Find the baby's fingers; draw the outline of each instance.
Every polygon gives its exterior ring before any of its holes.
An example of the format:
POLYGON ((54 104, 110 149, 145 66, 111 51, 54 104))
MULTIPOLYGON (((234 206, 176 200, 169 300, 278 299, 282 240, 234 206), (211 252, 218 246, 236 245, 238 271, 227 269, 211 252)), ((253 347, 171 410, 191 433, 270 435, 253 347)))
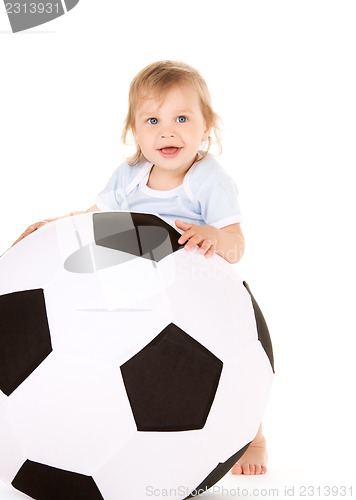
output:
MULTIPOLYGON (((199 245, 202 240, 201 236, 196 234, 192 236, 186 244, 184 248, 189 251, 190 250, 196 245, 199 245)), ((186 234, 185 232, 184 237, 186 234)))
POLYGON ((178 240, 178 243, 182 245, 192 238, 195 234, 194 230, 193 229, 189 229, 191 230, 188 230, 184 233, 182 234, 178 240))
POLYGON ((47 224, 47 221, 39 221, 41 222, 37 222, 29 226, 20 236, 12 245, 13 246, 20 241, 30 234, 38 229, 44 225, 47 224))
POLYGON ((199 252, 206 255, 204 256, 207 258, 208 258, 215 254, 215 246, 208 240, 204 240, 204 241, 200 247, 199 252))
POLYGON ((207 252, 206 252, 204 256, 207 258, 209 258, 213 256, 216 252, 216 249, 214 245, 213 244, 207 252))

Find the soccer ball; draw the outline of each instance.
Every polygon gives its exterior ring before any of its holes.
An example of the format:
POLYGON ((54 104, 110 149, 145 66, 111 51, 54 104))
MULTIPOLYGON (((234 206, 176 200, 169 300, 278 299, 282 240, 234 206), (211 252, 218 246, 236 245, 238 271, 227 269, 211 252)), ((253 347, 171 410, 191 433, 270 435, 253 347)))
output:
POLYGON ((18 243, 0 258, 0 478, 36 500, 139 500, 150 496, 183 499, 205 491, 219 480, 245 451, 257 432, 267 400, 273 377, 273 355, 268 331, 262 315, 248 287, 235 272, 234 267, 217 255, 207 260, 195 248, 188 253, 178 242, 180 234, 170 222, 155 215, 121 211, 92 213, 62 219, 48 224, 18 243))

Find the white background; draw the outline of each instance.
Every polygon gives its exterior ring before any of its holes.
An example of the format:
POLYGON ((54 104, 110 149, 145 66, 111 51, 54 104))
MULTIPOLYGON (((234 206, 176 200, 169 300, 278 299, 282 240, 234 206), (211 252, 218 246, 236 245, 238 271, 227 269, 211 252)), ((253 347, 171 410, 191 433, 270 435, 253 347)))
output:
MULTIPOLYGON (((127 151, 119 143, 125 115, 129 82, 144 65, 162 58, 183 60, 198 68, 208 83, 215 108, 225 123, 222 164, 237 181, 244 218, 243 229, 246 239, 246 254, 236 269, 248 281, 268 321, 274 345, 276 365, 275 383, 263 424, 269 447, 269 469, 266 477, 226 477, 220 482, 230 490, 218 492, 211 498, 236 497, 238 486, 263 497, 275 495, 267 490, 274 487, 283 498, 286 486, 296 496, 301 496, 300 486, 354 486, 354 429, 355 287, 354 186, 356 118, 356 6, 355 1, 286 1, 181 0, 177 3, 158 0, 122 2, 117 0, 82 0, 75 9, 58 19, 27 32, 12 34, 5 12, 0 6, 0 145, 0 253, 4 252, 25 228, 34 221, 89 207, 127 151)), ((0 500, 25 497, 0 485, 0 500)), ((323 490, 315 490, 313 496, 323 496, 323 490)))

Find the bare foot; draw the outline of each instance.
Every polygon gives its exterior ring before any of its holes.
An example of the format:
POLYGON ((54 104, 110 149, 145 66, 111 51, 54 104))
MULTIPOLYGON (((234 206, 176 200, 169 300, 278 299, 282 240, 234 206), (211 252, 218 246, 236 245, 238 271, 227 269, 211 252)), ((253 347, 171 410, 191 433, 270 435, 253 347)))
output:
POLYGON ((267 456, 266 441, 262 433, 262 428, 261 425, 256 436, 246 451, 243 455, 231 469, 231 473, 239 475, 243 474, 246 475, 256 475, 265 474, 267 470, 266 466, 267 464, 267 456))

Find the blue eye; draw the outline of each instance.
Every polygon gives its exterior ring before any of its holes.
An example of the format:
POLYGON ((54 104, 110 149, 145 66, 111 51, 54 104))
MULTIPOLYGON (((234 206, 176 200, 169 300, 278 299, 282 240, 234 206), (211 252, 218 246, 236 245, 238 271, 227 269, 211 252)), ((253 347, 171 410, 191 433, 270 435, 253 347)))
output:
POLYGON ((183 123, 187 121, 187 118, 184 116, 179 116, 176 121, 179 123, 183 123))
POLYGON ((150 118, 146 121, 151 124, 154 125, 158 123, 158 119, 156 118, 150 118))

